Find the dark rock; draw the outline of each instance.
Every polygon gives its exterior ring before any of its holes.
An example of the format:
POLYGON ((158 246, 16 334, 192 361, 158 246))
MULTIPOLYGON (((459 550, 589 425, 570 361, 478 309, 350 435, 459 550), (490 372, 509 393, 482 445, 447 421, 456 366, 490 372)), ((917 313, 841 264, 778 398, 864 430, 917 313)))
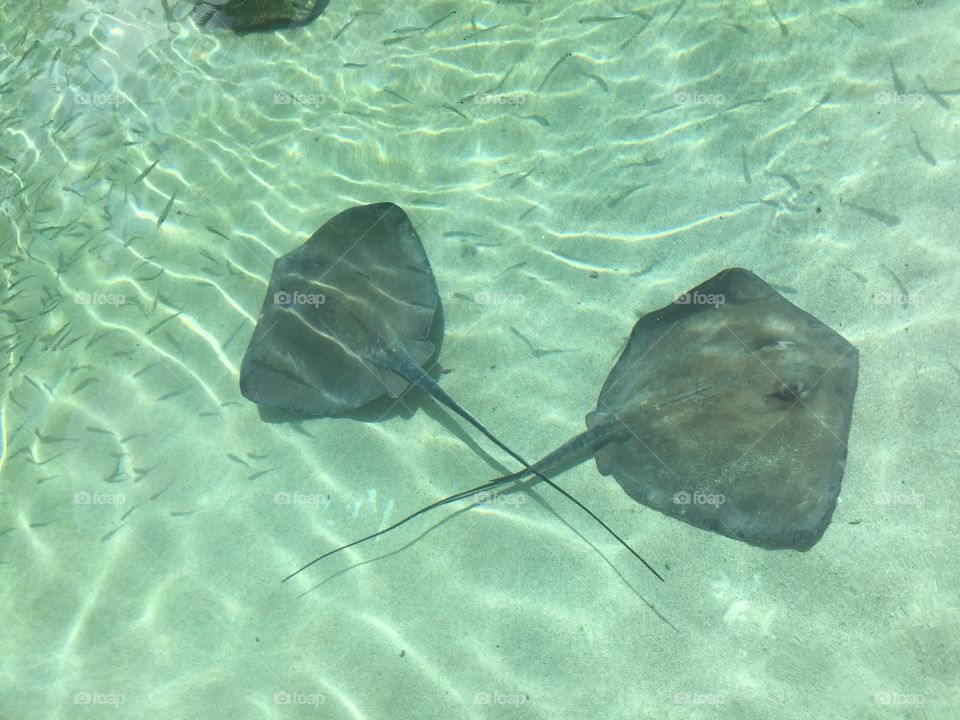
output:
POLYGON ((255 31, 266 31, 306 25, 322 13, 330 0, 198 0, 193 11, 194 18, 198 25, 206 29, 230 28, 236 33, 243 33, 255 31))

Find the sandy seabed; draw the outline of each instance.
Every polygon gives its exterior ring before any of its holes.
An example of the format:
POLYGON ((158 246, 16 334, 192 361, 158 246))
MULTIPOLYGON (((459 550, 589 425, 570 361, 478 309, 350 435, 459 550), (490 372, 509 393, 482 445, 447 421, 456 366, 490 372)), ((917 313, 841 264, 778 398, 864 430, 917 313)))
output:
POLYGON ((945 2, 648 2, 629 13, 613 2, 332 2, 322 18, 298 31, 242 36, 197 31, 183 2, 92 3, 45 0, 0 8, 0 238, 2 454, 0 458, 0 717, 529 718, 953 718, 958 698, 960 620, 956 563, 958 451, 958 105, 957 5, 945 2), (765 551, 693 528, 634 503, 589 461, 559 476, 561 485, 593 508, 666 576, 661 584, 578 510, 541 485, 461 514, 448 512, 316 566, 284 585, 280 579, 321 552, 378 529, 431 501, 515 468, 508 459, 416 392, 403 396, 378 423, 346 418, 267 423, 239 393, 236 376, 275 258, 302 243, 323 222, 349 205, 387 200, 407 209, 429 254, 445 312, 441 385, 526 458, 540 457, 579 431, 636 318, 728 266, 747 267, 860 348, 860 380, 840 503, 824 538, 807 553, 765 551))

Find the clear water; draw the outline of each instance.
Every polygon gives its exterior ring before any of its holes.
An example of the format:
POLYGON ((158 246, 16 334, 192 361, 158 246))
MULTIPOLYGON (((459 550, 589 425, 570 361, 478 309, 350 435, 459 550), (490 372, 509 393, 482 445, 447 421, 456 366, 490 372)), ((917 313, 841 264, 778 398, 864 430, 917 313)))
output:
POLYGON ((0 718, 172 717, 475 718, 953 718, 960 693, 957 522, 958 347, 958 5, 946 2, 472 2, 332 0, 324 15, 303 30, 242 36, 197 31, 184 2, 151 0, 7 0, 0 11, 0 410, 0 718), (808 553, 766 551, 703 532, 634 504, 589 461, 563 474, 562 485, 593 507, 666 575, 661 584, 579 512, 542 487, 456 515, 448 513, 319 565, 283 586, 280 579, 320 552, 368 533, 435 499, 493 477, 511 465, 427 401, 409 395, 381 423, 339 419, 267 424, 238 392, 237 373, 275 257, 299 245, 324 221, 349 205, 386 200, 408 210, 432 259, 446 316, 442 385, 527 458, 540 457, 579 430, 635 319, 727 266, 746 266, 860 347, 860 380, 841 501, 826 536, 808 553), (468 96, 497 89, 484 103, 468 96))

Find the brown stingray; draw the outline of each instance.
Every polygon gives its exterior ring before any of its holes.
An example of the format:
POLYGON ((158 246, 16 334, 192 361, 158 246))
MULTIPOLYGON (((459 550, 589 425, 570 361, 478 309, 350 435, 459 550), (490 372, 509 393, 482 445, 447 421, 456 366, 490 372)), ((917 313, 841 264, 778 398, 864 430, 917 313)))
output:
POLYGON ((230 28, 239 34, 256 31, 269 31, 306 25, 320 15, 328 4, 329 0, 197 0, 192 14, 198 25, 206 29, 230 28))
POLYGON ((829 523, 840 491, 858 372, 858 352, 850 343, 818 320, 789 302, 761 279, 744 269, 729 269, 700 285, 676 302, 643 317, 635 326, 627 345, 601 390, 596 411, 587 416, 589 431, 604 441, 594 455, 600 474, 612 474, 632 499, 696 526, 764 547, 807 550, 817 542, 829 523))
POLYGON ((441 306, 435 280, 422 244, 407 214, 393 202, 351 207, 324 223, 306 243, 276 260, 257 323, 241 363, 240 390, 246 398, 265 408, 316 417, 342 414, 386 395, 396 398, 414 384, 473 425, 499 447, 528 468, 528 464, 453 400, 421 366, 436 350, 429 338, 441 306))
MULTIPOLYGON (((834 331, 784 298, 759 277, 741 268, 724 270, 664 307, 641 317, 601 390, 596 410, 587 416, 588 429, 531 466, 538 477, 592 454, 602 475, 612 474, 630 497, 654 509, 699 527, 764 548, 807 550, 819 540, 830 521, 840 491, 858 372, 858 350, 834 331)), ((532 470, 524 470, 433 503, 384 530, 330 552, 314 561, 389 531, 434 508, 529 476, 532 470)))

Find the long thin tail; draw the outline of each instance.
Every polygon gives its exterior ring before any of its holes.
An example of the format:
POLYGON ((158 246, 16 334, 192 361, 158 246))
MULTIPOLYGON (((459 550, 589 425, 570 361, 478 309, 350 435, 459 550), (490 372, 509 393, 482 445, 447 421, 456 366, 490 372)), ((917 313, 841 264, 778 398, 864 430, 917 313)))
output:
MULTIPOLYGON (((660 580, 664 581, 663 577, 613 530, 580 501, 546 477, 545 473, 558 464, 570 458, 572 454, 589 450, 592 454, 603 441, 596 429, 582 434, 560 447, 532 467, 528 466, 523 470, 501 477, 467 490, 449 496, 424 507, 388 527, 321 555, 284 578, 283 583, 324 559, 342 551, 388 533, 406 523, 439 507, 482 493, 487 493, 509 483, 519 481, 531 475, 537 476, 585 512, 624 547, 660 580)), ((525 461, 516 456, 519 461, 526 465, 525 461)))

